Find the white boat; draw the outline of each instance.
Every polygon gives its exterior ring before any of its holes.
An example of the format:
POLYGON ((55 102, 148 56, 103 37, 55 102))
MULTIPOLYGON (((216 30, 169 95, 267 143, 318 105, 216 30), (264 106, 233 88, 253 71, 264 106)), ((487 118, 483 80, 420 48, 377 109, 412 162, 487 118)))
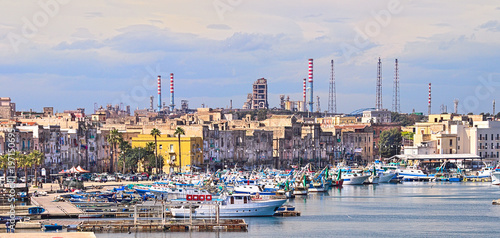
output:
POLYGON ((293 195, 299 195, 297 196, 303 195, 307 195, 308 193, 308 189, 305 187, 301 185, 299 186, 295 186, 293 190, 293 195))
POLYGON ((328 186, 322 183, 314 183, 308 188, 308 192, 327 192, 328 190, 328 186))
POLYGON ((343 185, 361 185, 371 176, 369 175, 362 175, 355 173, 343 173, 342 176, 343 181, 344 179, 343 185))
POLYGON ((500 171, 496 171, 491 174, 492 181, 492 185, 500 185, 500 171))
POLYGON ((429 175, 425 174, 422 170, 415 168, 417 167, 410 166, 404 169, 398 169, 398 173, 401 177, 402 175, 403 180, 417 180, 430 179, 429 175))
POLYGON ((397 173, 395 173, 391 171, 386 171, 388 172, 383 172, 378 174, 379 178, 379 183, 389 183, 396 174, 397 173))
POLYGON ((286 202, 286 199, 269 199, 265 200, 243 194, 226 195, 221 201, 211 204, 185 204, 179 208, 174 208, 170 209, 173 217, 190 217, 190 215, 194 218, 206 218, 215 217, 217 208, 219 208, 219 217, 245 217, 268 216, 273 216, 275 212, 286 202))

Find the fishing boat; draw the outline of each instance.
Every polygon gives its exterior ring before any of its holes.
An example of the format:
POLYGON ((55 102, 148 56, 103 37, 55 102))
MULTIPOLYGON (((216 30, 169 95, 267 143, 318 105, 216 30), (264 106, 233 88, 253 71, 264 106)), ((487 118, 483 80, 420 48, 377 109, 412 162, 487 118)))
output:
POLYGON ((61 230, 63 229, 63 226, 56 223, 57 224, 47 224, 42 226, 42 230, 46 231, 61 230))
POLYGON ((328 190, 328 186, 322 183, 316 182, 318 183, 314 183, 310 184, 310 187, 308 188, 308 192, 327 192, 328 190))
POLYGON ((500 185, 500 171, 496 171, 494 172, 493 172, 491 176, 492 180, 492 185, 500 185))
POLYGON ((379 183, 389 183, 393 178, 397 176, 397 174, 395 172, 391 171, 387 171, 385 172, 381 172, 378 174, 379 178, 379 183))
POLYGON ((343 185, 361 185, 372 175, 364 175, 356 173, 346 173, 342 174, 343 181, 343 185))
POLYGON ((238 185, 233 188, 233 193, 238 194, 247 194, 254 195, 258 193, 258 194, 263 195, 276 195, 277 190, 276 189, 266 188, 264 186, 252 185, 238 185))
POLYGON ((263 199, 259 197, 245 194, 235 194, 231 195, 225 195, 212 204, 205 203, 203 204, 185 204, 178 208, 171 208, 170 210, 173 217, 182 217, 203 218, 215 217, 218 207, 219 217, 249 217, 272 216, 286 201, 286 199, 263 199))
POLYGON ((398 169, 398 173, 401 177, 402 175, 403 180, 407 181, 418 180, 429 180, 430 178, 428 174, 426 174, 421 170, 413 166, 408 166, 407 168, 403 169, 398 169))

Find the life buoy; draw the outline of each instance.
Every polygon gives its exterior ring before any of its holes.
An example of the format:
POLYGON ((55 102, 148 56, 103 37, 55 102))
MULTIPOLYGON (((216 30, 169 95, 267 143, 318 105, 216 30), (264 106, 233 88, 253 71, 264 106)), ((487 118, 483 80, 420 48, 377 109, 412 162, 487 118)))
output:
POLYGON ((199 199, 198 200, 198 195, 193 195, 193 199, 194 201, 198 201, 199 199))
POLYGON ((205 195, 199 195, 199 201, 204 201, 205 199, 205 195))
POLYGON ((193 196, 189 194, 186 196, 186 200, 191 201, 193 198, 193 196))
POLYGON ((212 195, 206 195, 206 199, 207 201, 211 201, 212 199, 212 195))

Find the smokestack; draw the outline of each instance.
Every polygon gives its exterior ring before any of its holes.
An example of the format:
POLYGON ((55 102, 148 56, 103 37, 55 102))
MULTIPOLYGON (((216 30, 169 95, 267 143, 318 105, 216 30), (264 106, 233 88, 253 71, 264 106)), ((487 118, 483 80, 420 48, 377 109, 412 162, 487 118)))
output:
POLYGON ((307 85, 307 80, 308 79, 304 78, 303 83, 303 107, 302 111, 304 111, 305 113, 306 109, 306 100, 307 88, 306 83, 307 85))
POLYGON ((162 106, 161 101, 161 77, 162 76, 158 75, 158 80, 157 78, 158 82, 158 112, 161 111, 162 106))
POLYGON ((173 73, 171 73, 170 76, 170 97, 171 95, 170 104, 170 110, 173 111, 174 111, 175 106, 174 101, 174 82, 173 73))
POLYGON ((313 112, 313 106, 314 102, 313 93, 313 59, 309 59, 308 76, 310 92, 309 99, 309 111, 312 112, 313 112))
POLYGON ((431 115, 431 83, 429 83, 429 89, 428 104, 428 115, 431 115))

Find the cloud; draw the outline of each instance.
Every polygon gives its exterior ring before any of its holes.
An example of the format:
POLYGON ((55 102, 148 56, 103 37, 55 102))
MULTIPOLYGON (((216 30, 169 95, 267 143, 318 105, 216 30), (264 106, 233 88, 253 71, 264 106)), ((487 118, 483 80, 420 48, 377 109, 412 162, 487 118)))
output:
POLYGON ((489 31, 498 32, 500 32, 500 24, 499 22, 495 20, 491 20, 479 26, 480 29, 485 29, 489 31))
POLYGON ((95 49, 103 47, 103 44, 99 42, 96 40, 79 40, 81 41, 76 41, 71 43, 63 42, 59 43, 54 49, 59 50, 82 50, 95 49))
POLYGON ((234 34, 223 42, 225 50, 236 51, 246 51, 267 50, 271 50, 272 46, 278 43, 283 36, 284 35, 277 35, 277 36, 262 34, 255 34, 243 33, 239 32, 234 34))
POLYGON ((212 29, 225 30, 229 30, 232 28, 225 24, 211 24, 207 26, 208 29, 212 29))
POLYGON ((86 12, 84 16, 87 18, 98 18, 103 17, 103 16, 102 12, 86 12))

